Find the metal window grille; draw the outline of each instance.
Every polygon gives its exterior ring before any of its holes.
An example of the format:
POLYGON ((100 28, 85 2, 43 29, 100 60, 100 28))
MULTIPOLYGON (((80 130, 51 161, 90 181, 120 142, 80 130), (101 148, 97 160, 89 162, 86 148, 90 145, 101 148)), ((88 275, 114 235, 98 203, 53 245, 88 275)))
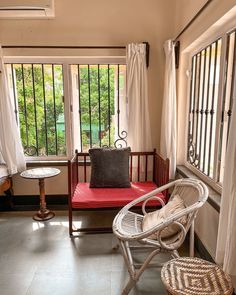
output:
POLYGON ((203 49, 192 57, 191 69, 190 95, 188 133, 188 149, 187 160, 190 164, 209 177, 218 183, 222 183, 224 171, 225 157, 232 111, 233 103, 236 93, 236 39, 236 29, 226 35, 226 50, 222 52, 222 39, 219 39, 203 49), (222 83, 223 90, 219 93, 219 87, 222 83), (224 67, 222 72, 219 68, 224 67), (222 115, 217 117, 217 113, 222 115))
POLYGON ((9 78, 10 86, 14 103, 16 119, 19 127, 22 141, 25 153, 28 156, 62 156, 66 154, 65 125, 63 93, 63 74, 62 65, 54 64, 37 64, 33 63, 29 64, 12 64, 5 64, 9 78))
POLYGON ((214 162, 214 153, 216 149, 216 118, 218 102, 219 83, 220 63, 221 49, 222 39, 217 40, 196 54, 192 58, 192 65, 190 91, 189 118, 188 135, 188 153, 187 158, 189 163, 208 176, 213 178, 214 162))
POLYGON ((76 96, 79 116, 74 124, 78 131, 79 137, 78 141, 80 146, 80 150, 84 152, 93 147, 109 147, 113 146, 118 147, 123 147, 127 145, 126 141, 127 133, 125 130, 125 113, 126 97, 125 92, 126 70, 126 66, 121 64, 98 64, 94 65, 84 64, 78 64, 76 65, 71 65, 72 76, 74 76, 74 85, 76 85, 77 91, 74 95, 76 96))

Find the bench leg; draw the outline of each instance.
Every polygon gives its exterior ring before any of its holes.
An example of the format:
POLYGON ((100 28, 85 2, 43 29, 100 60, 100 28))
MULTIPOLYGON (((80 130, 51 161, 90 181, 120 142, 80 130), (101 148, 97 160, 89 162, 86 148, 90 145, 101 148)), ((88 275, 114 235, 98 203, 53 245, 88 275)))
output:
POLYGON ((69 206, 69 234, 71 238, 73 236, 72 223, 72 210, 69 206))

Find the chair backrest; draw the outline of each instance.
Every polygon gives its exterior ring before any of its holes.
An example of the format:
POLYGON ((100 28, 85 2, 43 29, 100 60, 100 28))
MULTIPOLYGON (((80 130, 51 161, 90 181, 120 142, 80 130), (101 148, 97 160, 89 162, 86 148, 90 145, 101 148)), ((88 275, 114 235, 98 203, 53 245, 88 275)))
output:
POLYGON ((192 179, 182 179, 180 183, 179 181, 175 186, 170 197, 170 199, 174 197, 175 195, 179 195, 183 200, 185 204, 186 207, 192 206, 197 203, 200 206, 198 203, 203 203, 207 200, 208 194, 208 190, 206 186, 200 181, 199 181, 192 179))
POLYGON ((182 179, 181 181, 177 181, 174 187, 173 191, 171 195, 170 200, 178 195, 183 199, 185 207, 178 215, 178 219, 176 218, 172 221, 175 223, 183 217, 185 216, 187 219, 186 223, 184 226, 184 232, 182 230, 169 240, 169 243, 173 243, 177 245, 182 243, 193 221, 196 216, 199 209, 206 201, 208 197, 208 190, 206 186, 203 182, 193 179, 182 179))

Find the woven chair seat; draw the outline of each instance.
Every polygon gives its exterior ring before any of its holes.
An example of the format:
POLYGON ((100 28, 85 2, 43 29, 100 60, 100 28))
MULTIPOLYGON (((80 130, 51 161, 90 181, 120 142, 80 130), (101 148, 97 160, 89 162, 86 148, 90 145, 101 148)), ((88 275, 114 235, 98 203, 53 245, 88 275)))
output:
POLYGON ((117 225, 119 231, 124 235, 130 235, 140 233, 142 232, 142 226, 143 216, 139 214, 134 213, 130 211, 127 211, 127 212, 122 219, 121 223, 117 225))
POLYGON ((233 294, 233 287, 229 275, 225 274, 223 270, 217 265, 201 259, 197 258, 184 257, 171 260, 165 264, 162 269, 161 274, 162 281, 166 288, 169 293, 175 295, 226 295, 233 294))

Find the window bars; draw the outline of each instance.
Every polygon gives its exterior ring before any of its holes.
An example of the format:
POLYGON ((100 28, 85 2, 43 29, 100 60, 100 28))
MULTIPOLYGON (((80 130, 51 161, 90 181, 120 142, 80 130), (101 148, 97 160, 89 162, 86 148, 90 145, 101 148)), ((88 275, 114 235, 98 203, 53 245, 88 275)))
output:
POLYGON ((74 84, 77 85, 77 92, 79 119, 78 117, 79 122, 75 122, 75 126, 79 126, 80 142, 80 148, 82 153, 93 147, 111 146, 120 147, 127 145, 126 141, 127 133, 124 129, 124 125, 121 116, 125 115, 125 110, 124 110, 126 103, 125 88, 126 66, 119 64, 115 65, 111 64, 98 64, 94 65, 86 64, 79 64, 75 65, 71 65, 72 76, 75 76, 74 84))
POLYGON ((187 161, 193 166, 203 173, 217 182, 222 182, 224 167, 224 158, 226 150, 228 134, 230 123, 230 118, 232 110, 233 98, 235 95, 235 71, 236 49, 236 30, 227 34, 227 42, 226 53, 223 52, 222 47, 223 42, 221 38, 206 47, 192 57, 191 66, 191 78, 190 87, 189 110, 188 133, 188 146, 187 161), (223 80, 223 93, 221 96, 220 86, 223 80), (222 54, 225 54, 225 61, 223 64, 221 59, 222 54), (225 66, 225 70, 221 71, 221 66, 225 66), (222 116, 216 115, 221 112, 222 116))
POLYGON ((51 155, 62 156, 66 154, 64 109, 63 96, 64 91, 63 87, 63 74, 62 65, 54 64, 38 64, 34 63, 28 64, 6 64, 14 105, 16 118, 20 130, 22 142, 24 147, 25 155, 30 156, 47 156, 51 155))
MULTIPOLYGON (((66 156, 66 135, 64 107, 64 83, 69 83, 63 80, 63 64, 43 63, 10 63, 6 65, 14 108, 17 122, 20 130, 22 141, 26 156, 66 156)), ((78 137, 77 143, 80 148, 81 152, 85 152, 92 147, 110 146, 123 147, 127 145, 126 141, 127 133, 125 129, 126 125, 125 121, 126 115, 126 96, 125 92, 126 72, 126 66, 122 64, 74 64, 65 68, 70 70, 72 82, 69 86, 73 99, 71 107, 74 131, 74 137, 78 137)))

